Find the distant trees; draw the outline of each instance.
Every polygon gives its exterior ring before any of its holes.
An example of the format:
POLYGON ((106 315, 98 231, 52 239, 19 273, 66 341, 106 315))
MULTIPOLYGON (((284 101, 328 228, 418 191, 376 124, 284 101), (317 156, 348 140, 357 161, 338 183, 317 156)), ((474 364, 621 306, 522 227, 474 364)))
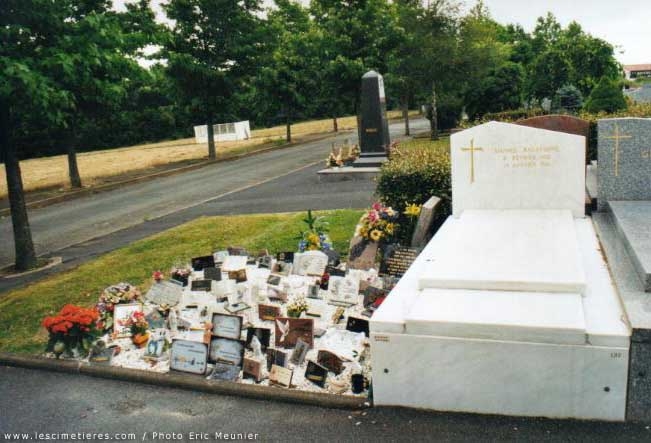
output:
POLYGON ((618 83, 606 77, 603 77, 592 91, 585 104, 585 109, 589 112, 596 113, 604 111, 610 113, 612 113, 626 108, 627 106, 621 87, 618 83))

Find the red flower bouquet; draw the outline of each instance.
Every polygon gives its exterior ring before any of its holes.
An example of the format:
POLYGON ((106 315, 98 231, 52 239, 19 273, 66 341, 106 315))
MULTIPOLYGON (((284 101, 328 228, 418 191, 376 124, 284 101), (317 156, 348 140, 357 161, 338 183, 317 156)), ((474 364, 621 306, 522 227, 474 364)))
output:
POLYGON ((64 351, 73 356, 87 354, 93 343, 101 334, 104 326, 99 322, 100 314, 95 308, 87 308, 71 305, 65 305, 57 315, 45 317, 42 324, 49 331, 49 339, 47 350, 54 353, 59 357, 64 351))

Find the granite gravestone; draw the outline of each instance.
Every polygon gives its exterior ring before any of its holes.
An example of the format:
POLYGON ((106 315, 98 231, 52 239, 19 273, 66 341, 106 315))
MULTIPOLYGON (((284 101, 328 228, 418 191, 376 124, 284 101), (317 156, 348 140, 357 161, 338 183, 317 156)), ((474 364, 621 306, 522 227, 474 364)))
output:
POLYGON ((616 119, 603 119, 598 121, 598 180, 599 210, 604 210, 608 201, 651 200, 651 141, 651 119, 645 118, 618 118, 616 119))
POLYGON ((515 122, 518 125, 567 133, 582 136, 586 138, 586 143, 589 138, 590 132, 590 123, 586 120, 577 117, 566 115, 545 115, 526 119, 515 122))
POLYGON ((386 159, 386 152, 389 146, 390 142, 388 123, 386 112, 386 99, 385 95, 383 77, 375 71, 369 71, 362 77, 361 94, 361 106, 360 133, 359 131, 361 153, 360 158, 355 161, 353 167, 379 167, 386 159))

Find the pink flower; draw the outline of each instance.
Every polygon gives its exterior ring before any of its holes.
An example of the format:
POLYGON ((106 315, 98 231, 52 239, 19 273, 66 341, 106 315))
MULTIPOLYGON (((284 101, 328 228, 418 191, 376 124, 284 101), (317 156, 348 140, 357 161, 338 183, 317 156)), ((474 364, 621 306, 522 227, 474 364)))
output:
POLYGON ((381 203, 377 202, 375 202, 374 204, 373 202, 372 209, 375 211, 380 211, 382 210, 382 206, 381 203))

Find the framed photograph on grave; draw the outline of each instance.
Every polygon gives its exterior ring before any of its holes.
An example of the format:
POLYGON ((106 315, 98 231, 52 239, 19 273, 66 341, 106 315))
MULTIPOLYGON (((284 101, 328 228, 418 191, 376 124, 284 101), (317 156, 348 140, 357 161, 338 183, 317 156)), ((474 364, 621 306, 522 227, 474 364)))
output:
POLYGON ((265 352, 270 345, 271 329, 265 328, 255 328, 251 327, 247 329, 246 347, 251 350, 251 342, 254 336, 256 336, 260 342, 262 351, 265 352))
POLYGON ((260 257, 258 260, 258 267, 260 268, 267 269, 271 270, 273 263, 273 257, 268 255, 267 255, 260 257))
POLYGON ((166 341, 165 337, 164 332, 153 335, 149 340, 145 349, 145 353, 143 357, 146 360, 151 360, 158 361, 162 357, 165 346, 166 341))
POLYGON ((252 378, 259 383, 262 379, 262 362, 252 358, 247 358, 245 357, 243 361, 242 372, 243 370, 243 376, 252 378))
POLYGON ((229 271, 228 274, 228 278, 231 280, 235 280, 236 283, 242 283, 247 281, 247 274, 246 269, 239 269, 241 270, 233 271, 229 271))
POLYGON ((212 289, 212 284, 213 280, 209 280, 204 279, 200 280, 192 280, 190 284, 191 286, 191 291, 210 292, 212 289))
POLYGON ((205 268, 215 267, 215 261, 213 255, 208 255, 206 256, 196 257, 191 259, 191 265, 194 271, 201 271, 205 268))
POLYGON ((209 268, 204 268, 204 279, 216 281, 221 281, 222 279, 222 275, 221 268, 219 267, 211 267, 209 268))
POLYGON ((220 251, 218 251, 214 253, 213 254, 214 261, 216 265, 221 264, 222 264, 229 255, 228 251, 224 250, 220 251))
POLYGON ((328 369, 312 361, 308 361, 305 373, 305 378, 315 384, 323 388, 327 379, 328 369))
POLYGON ((279 385, 285 387, 289 388, 291 386, 291 382, 293 374, 293 370, 289 369, 276 365, 272 365, 269 376, 270 383, 279 385))
POLYGON ((130 304, 118 304, 114 306, 114 332, 117 338, 123 338, 131 336, 130 326, 128 324, 130 318, 133 313, 142 311, 142 305, 135 303, 130 304))
POLYGON ((298 275, 307 276, 315 276, 319 277, 323 275, 328 264, 328 256, 320 251, 309 251, 302 253, 298 253, 294 255, 293 272, 298 275))
POLYGON ((294 259, 294 252, 288 251, 284 252, 281 252, 277 254, 277 260, 280 261, 287 263, 293 263, 294 259))
POLYGON ((157 305, 167 305, 171 307, 178 305, 183 293, 183 286, 180 284, 173 281, 162 281, 153 283, 145 296, 145 299, 150 302, 157 305))
POLYGON ((281 316, 281 309, 279 306, 262 304, 258 304, 258 316, 260 320, 267 321, 272 321, 276 318, 281 316))
POLYGON ((210 348, 208 357, 208 361, 212 363, 224 363, 241 366, 244 355, 245 348, 244 341, 229 339, 225 338, 213 337, 210 342, 210 348))
POLYGON ((315 284, 311 285, 308 285, 307 296, 308 298, 315 299, 320 299, 322 298, 320 294, 320 286, 315 284))
POLYGON ((357 304, 359 287, 359 280, 351 276, 346 277, 331 277, 329 283, 329 301, 352 305, 357 304))
POLYGON ((278 275, 270 274, 267 279, 267 284, 273 286, 279 287, 281 285, 282 277, 283 276, 278 275))
POLYGON ((365 319, 349 316, 347 320, 346 330, 358 333, 363 332, 367 338, 369 335, 369 321, 365 319))
POLYGON ((290 358, 290 362, 295 365, 298 366, 302 365, 309 350, 310 346, 305 342, 299 338, 296 343, 296 345, 292 353, 290 358))
POLYGON ((208 345, 204 343, 195 341, 183 340, 176 339, 172 341, 170 355, 170 369, 176 371, 185 372, 202 375, 206 373, 207 365, 208 345))
POLYGON ((158 329, 165 328, 166 322, 165 318, 158 309, 153 309, 150 313, 145 316, 145 320, 146 319, 150 329, 158 329))
POLYGON ((307 343, 311 349, 312 348, 314 339, 313 335, 314 323, 314 319, 309 319, 285 317, 275 318, 275 347, 294 348, 299 338, 300 339, 307 343))
POLYGON ((227 304, 224 308, 224 309, 232 314, 238 313, 251 308, 251 306, 246 303, 242 302, 239 302, 235 304, 227 304))
POLYGON ((341 358, 335 354, 329 351, 325 350, 319 350, 317 359, 318 363, 329 370, 338 375, 342 372, 343 368, 343 362, 341 358))
POLYGON ((239 340, 241 335, 243 319, 240 316, 220 313, 214 313, 212 317, 212 335, 216 337, 235 339, 239 340))
POLYGON ((234 256, 230 255, 226 257, 221 267, 224 272, 238 271, 246 268, 247 262, 247 256, 234 256))
POLYGON ((109 347, 95 352, 91 352, 91 354, 89 357, 89 363, 97 365, 110 366, 113 358, 117 351, 116 347, 109 347))
POLYGON ((287 276, 291 274, 293 267, 292 263, 288 263, 283 261, 276 261, 272 269, 272 273, 278 274, 282 276, 287 276))
POLYGON ((267 296, 271 301, 275 300, 283 302, 286 302, 288 297, 287 292, 283 289, 268 286, 267 289, 267 296))
POLYGON ((241 368, 235 365, 226 363, 215 363, 212 371, 209 377, 210 380, 235 381, 238 380, 241 368))
POLYGON ((339 268, 338 267, 328 266, 325 272, 329 274, 330 276, 345 277, 346 275, 346 271, 339 268))

